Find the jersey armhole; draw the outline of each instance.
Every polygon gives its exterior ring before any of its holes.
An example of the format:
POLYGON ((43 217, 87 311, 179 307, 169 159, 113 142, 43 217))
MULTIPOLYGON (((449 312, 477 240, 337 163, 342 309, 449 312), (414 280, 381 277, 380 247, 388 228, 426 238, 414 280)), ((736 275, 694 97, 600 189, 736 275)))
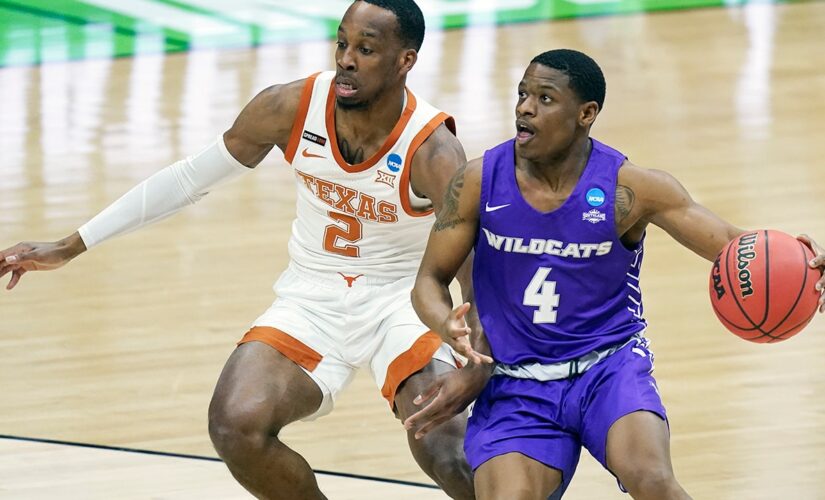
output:
POLYGON ((291 164, 293 160, 302 136, 302 134, 312 95, 316 78, 321 73, 315 73, 307 78, 306 82, 301 94, 295 118, 285 153, 285 158, 287 162, 291 164))

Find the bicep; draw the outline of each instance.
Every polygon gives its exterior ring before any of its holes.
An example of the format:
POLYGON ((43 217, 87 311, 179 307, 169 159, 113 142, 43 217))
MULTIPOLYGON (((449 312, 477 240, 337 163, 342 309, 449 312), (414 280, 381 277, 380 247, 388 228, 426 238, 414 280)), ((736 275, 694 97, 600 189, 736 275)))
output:
POLYGON ((416 193, 429 199, 436 214, 440 213, 446 190, 457 170, 467 163, 465 152, 459 141, 449 130, 443 122, 419 149, 413 159, 411 175, 411 182, 413 189, 416 193))
POLYGON ((303 87, 303 80, 288 84, 272 86, 262 91, 249 102, 240 113, 229 130, 224 135, 224 141, 228 150, 235 159, 247 166, 254 167, 277 145, 287 144, 297 109, 300 92, 303 87))
POLYGON ((663 229, 682 245, 708 260, 714 260, 726 243, 745 231, 731 224, 694 200, 687 191, 675 178, 663 172, 650 171, 654 178, 651 186, 646 187, 655 194, 649 202, 652 207, 650 221, 663 229))

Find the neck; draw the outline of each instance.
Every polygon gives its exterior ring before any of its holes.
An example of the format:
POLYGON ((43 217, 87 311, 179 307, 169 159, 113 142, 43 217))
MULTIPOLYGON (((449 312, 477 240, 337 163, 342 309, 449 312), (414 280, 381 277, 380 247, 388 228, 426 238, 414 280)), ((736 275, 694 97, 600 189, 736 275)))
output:
POLYGON ((536 160, 522 159, 516 164, 530 175, 544 182, 554 191, 562 190, 566 186, 571 183, 575 185, 585 168, 592 148, 592 144, 587 134, 574 140, 564 151, 549 158, 536 160))

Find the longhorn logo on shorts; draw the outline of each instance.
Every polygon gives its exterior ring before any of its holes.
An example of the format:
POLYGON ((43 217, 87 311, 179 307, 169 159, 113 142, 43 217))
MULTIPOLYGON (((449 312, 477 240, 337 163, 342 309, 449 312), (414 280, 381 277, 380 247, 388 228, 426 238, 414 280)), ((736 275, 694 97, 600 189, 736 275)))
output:
POLYGON ((360 274, 356 276, 349 276, 345 275, 342 273, 338 272, 338 274, 342 276, 345 280, 347 282, 348 288, 352 288, 353 284, 358 278, 363 276, 363 274, 360 274))
POLYGON ((387 168, 392 172, 396 173, 400 171, 402 166, 402 159, 400 155, 394 153, 387 156, 387 168))

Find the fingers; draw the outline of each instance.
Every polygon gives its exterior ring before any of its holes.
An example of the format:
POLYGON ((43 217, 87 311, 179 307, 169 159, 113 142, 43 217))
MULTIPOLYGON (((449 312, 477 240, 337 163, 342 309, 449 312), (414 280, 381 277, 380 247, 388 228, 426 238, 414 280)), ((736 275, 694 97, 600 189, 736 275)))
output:
POLYGON ((453 311, 453 319, 462 319, 470 309, 470 303, 466 302, 456 307, 453 311))
POLYGON ((451 413, 445 409, 441 401, 440 393, 430 404, 418 412, 407 418, 404 422, 405 429, 410 430, 415 430, 414 438, 419 440, 434 428, 453 417, 451 413))
POLYGON ((13 289, 17 284, 22 276, 27 270, 20 268, 16 269, 12 272, 12 276, 10 281, 6 288, 8 290, 13 289))
POLYGON ((414 399, 413 402, 414 404, 419 405, 429 400, 438 393, 441 387, 440 381, 437 381, 432 384, 414 399))
POLYGON ((493 358, 490 356, 479 353, 477 351, 473 351, 476 355, 476 357, 481 361, 477 363, 480 364, 493 364, 494 362, 493 358))

